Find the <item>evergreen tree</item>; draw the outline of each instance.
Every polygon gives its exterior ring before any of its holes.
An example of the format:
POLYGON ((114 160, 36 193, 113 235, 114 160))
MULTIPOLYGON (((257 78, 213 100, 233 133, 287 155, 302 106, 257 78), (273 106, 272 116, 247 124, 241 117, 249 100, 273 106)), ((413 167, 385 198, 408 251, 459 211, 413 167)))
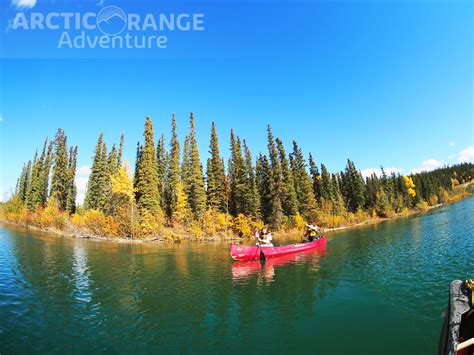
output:
POLYGON ((246 184, 247 186, 246 191, 246 195, 245 199, 247 208, 246 209, 248 214, 255 219, 260 218, 260 201, 256 179, 252 160, 252 156, 247 144, 244 139, 245 162, 246 174, 246 184))
POLYGON ((207 203, 210 208, 219 211, 224 212, 226 211, 225 190, 224 181, 225 169, 219 151, 217 134, 214 121, 212 124, 209 151, 211 156, 208 162, 206 171, 207 173, 207 203))
POLYGON ((160 209, 160 202, 159 179, 157 167, 157 159, 153 131, 152 120, 148 117, 146 118, 144 134, 145 142, 143 147, 140 151, 140 159, 138 167, 136 186, 135 184, 136 194, 137 206, 141 213, 150 213, 153 215, 157 213, 160 209))
POLYGON ((354 163, 349 159, 348 159, 346 168, 345 177, 344 191, 345 195, 345 199, 348 207, 351 212, 356 212, 360 208, 362 208, 365 204, 365 185, 362 177, 359 171, 355 167, 354 163))
POLYGON ((167 164, 167 154, 165 146, 164 134, 163 133, 158 141, 156 150, 157 154, 157 168, 159 184, 158 187, 162 202, 161 207, 164 210, 166 210, 165 186, 166 182, 167 164))
POLYGON ((107 160, 108 174, 112 175, 116 173, 120 167, 118 164, 118 153, 115 144, 113 144, 112 147, 111 151, 108 153, 107 160))
POLYGON ((50 141, 48 147, 46 155, 42 163, 40 175, 39 180, 40 178, 39 189, 39 202, 42 207, 46 206, 48 197, 48 192, 50 173, 53 157, 53 143, 54 142, 50 141))
POLYGON ((323 201, 332 205, 334 201, 334 195, 333 186, 331 178, 331 176, 328 171, 325 165, 321 163, 321 179, 320 183, 321 189, 321 201, 323 201))
POLYGON ((177 133, 176 120, 174 114, 172 116, 172 135, 170 145, 170 150, 169 165, 167 182, 166 193, 166 212, 169 218, 172 218, 175 211, 176 211, 177 197, 177 185, 181 182, 180 177, 180 147, 178 138, 177 133))
POLYGON ((190 192, 188 183, 191 179, 191 175, 190 160, 191 162, 190 153, 190 139, 189 135, 186 135, 183 146, 183 153, 181 167, 181 179, 183 183, 183 191, 185 191, 186 195, 189 196, 190 192))
MULTIPOLYGON (((262 216, 265 223, 268 224, 272 223, 273 217, 272 215, 273 211, 274 196, 272 190, 272 186, 271 167, 268 158, 260 153, 256 161, 256 180, 259 192, 262 216)), ((278 201, 280 199, 275 199, 278 201)))
POLYGON ((68 186, 69 179, 68 164, 69 160, 68 158, 67 137, 62 129, 58 129, 55 139, 54 144, 55 149, 53 171, 52 176, 51 197, 55 199, 58 205, 59 211, 65 211, 67 206, 68 186))
POLYGON ((246 191, 247 185, 247 178, 245 162, 242 152, 240 138, 236 137, 233 130, 231 130, 231 135, 230 139, 231 147, 231 155, 228 166, 228 171, 230 188, 229 209, 230 213, 235 216, 240 213, 245 214, 246 202, 245 198, 247 193, 246 191))
POLYGON ((333 212, 340 215, 344 213, 345 211, 345 205, 342 193, 340 187, 340 175, 338 174, 332 174, 331 180, 332 178, 333 196, 333 212))
POLYGON ((299 212, 304 218, 314 220, 317 213, 317 204, 313 189, 313 183, 306 170, 306 164, 301 150, 298 146, 297 142, 293 140, 293 151, 290 155, 290 163, 294 179, 295 192, 298 200, 299 208, 299 212))
POLYGON ((46 137, 43 147, 42 152, 38 159, 36 153, 35 155, 34 163, 31 176, 31 180, 29 185, 29 189, 27 193, 27 205, 28 209, 32 211, 42 204, 41 193, 42 195, 42 171, 45 163, 47 152, 46 153, 47 141, 46 137))
POLYGON ((19 197, 22 204, 26 203, 27 194, 30 181, 31 171, 31 166, 32 164, 30 159, 28 162, 24 164, 20 178, 17 186, 16 193, 19 197))
POLYGON ((283 212, 281 203, 282 179, 282 174, 280 162, 278 154, 270 125, 269 124, 267 129, 268 137, 268 145, 270 169, 270 177, 269 181, 270 191, 270 223, 273 228, 278 229, 281 225, 283 221, 283 212))
POLYGON ((321 180, 321 176, 319 172, 319 170, 310 152, 309 157, 309 163, 311 178, 312 178, 313 190, 317 202, 321 202, 322 194, 321 180))
POLYGON ((185 146, 185 152, 187 156, 185 161, 186 169, 185 168, 186 175, 183 180, 184 183, 187 188, 187 197, 189 205, 196 219, 200 219, 204 213, 206 208, 206 193, 204 185, 203 168, 200 159, 197 145, 195 125, 193 113, 190 113, 190 132, 187 141, 187 147, 185 146))
POLYGON ((120 168, 122 167, 122 157, 124 141, 124 135, 122 134, 120 138, 119 148, 117 156, 117 167, 120 168))
POLYGON ((276 141, 279 154, 280 163, 282 175, 281 188, 281 195, 282 205, 283 211, 286 216, 291 218, 298 214, 298 205, 297 194, 296 196, 294 181, 292 172, 289 167, 289 163, 287 157, 283 144, 280 138, 277 138, 276 141))
POLYGON ((103 135, 102 132, 99 136, 95 149, 93 162, 88 182, 84 203, 84 209, 95 209, 106 212, 110 199, 110 177, 107 159, 107 150, 105 142, 103 140, 103 135))
POLYGON ((75 178, 77 162, 77 153, 78 149, 76 145, 76 147, 70 147, 68 170, 69 179, 68 180, 68 193, 67 200, 66 209, 70 214, 75 213, 76 209, 76 202, 77 190, 75 182, 75 178))
MULTIPOLYGON (((141 142, 137 142, 136 156, 135 163, 135 167, 133 179, 133 185, 136 186, 138 182, 138 172, 140 167, 141 153, 142 147, 140 143, 141 142)), ((136 195, 136 190, 135 193, 136 195)))

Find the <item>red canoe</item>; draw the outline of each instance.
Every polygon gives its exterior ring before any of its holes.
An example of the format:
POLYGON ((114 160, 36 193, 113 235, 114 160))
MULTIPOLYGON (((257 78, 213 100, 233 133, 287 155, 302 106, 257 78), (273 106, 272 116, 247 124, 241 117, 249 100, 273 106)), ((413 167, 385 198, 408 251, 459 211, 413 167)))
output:
POLYGON ((326 245, 326 237, 324 236, 319 239, 312 242, 279 246, 275 247, 269 246, 257 246, 237 245, 233 244, 231 245, 230 254, 233 259, 238 260, 253 260, 263 258, 269 258, 298 252, 308 250, 326 245))

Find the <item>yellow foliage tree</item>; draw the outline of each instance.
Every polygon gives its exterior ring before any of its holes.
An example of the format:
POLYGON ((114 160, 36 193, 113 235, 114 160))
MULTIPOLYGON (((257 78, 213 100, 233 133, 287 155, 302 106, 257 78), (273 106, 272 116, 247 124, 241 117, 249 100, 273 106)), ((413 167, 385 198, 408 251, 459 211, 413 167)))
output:
POLYGON ((139 224, 135 209, 135 201, 134 196, 135 190, 133 186, 133 182, 129 175, 129 166, 126 160, 115 174, 111 176, 112 199, 113 215, 117 217, 118 222, 117 227, 119 236, 132 237, 136 234, 137 225, 139 224))
POLYGON ((193 220, 192 212, 189 206, 186 194, 185 193, 183 185, 180 181, 176 185, 176 207, 175 212, 173 215, 176 222, 184 224, 193 220))
POLYGON ((134 193, 133 182, 128 173, 129 168, 126 160, 121 168, 111 177, 112 187, 112 192, 115 194, 122 195, 126 197, 131 201, 134 197, 134 193))
POLYGON ((416 196, 415 185, 413 182, 412 178, 407 176, 403 176, 403 181, 407 189, 407 192, 409 196, 414 197, 416 196))

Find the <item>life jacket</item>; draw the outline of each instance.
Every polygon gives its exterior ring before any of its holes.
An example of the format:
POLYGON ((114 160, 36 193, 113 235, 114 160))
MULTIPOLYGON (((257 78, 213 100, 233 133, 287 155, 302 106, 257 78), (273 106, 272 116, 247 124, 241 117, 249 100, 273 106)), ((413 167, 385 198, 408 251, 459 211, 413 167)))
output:
POLYGON ((317 235, 316 231, 314 229, 310 228, 308 230, 308 236, 312 237, 316 237, 317 235))

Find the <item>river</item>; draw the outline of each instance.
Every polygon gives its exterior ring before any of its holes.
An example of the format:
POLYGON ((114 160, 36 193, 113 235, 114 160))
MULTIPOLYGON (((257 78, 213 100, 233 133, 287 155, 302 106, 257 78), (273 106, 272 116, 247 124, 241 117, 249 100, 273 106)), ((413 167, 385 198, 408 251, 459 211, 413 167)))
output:
POLYGON ((263 266, 258 262, 236 263, 229 258, 228 245, 220 243, 167 245, 127 244, 63 237, 0 226, 0 354, 41 352, 56 353, 175 353, 179 352, 208 353, 244 353, 419 354, 435 354, 450 280, 474 277, 474 197, 460 202, 435 209, 427 213, 328 235, 327 249, 269 261, 263 266))

